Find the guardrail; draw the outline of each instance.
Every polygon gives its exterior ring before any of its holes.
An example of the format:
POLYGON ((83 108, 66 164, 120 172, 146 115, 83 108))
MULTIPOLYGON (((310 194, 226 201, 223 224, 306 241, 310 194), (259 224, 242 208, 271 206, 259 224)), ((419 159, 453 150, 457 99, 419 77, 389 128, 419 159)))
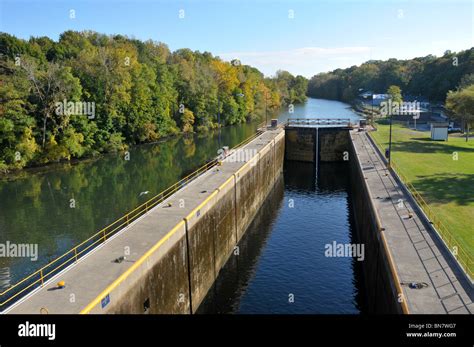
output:
POLYGON ((313 126, 317 125, 334 126, 341 125, 349 127, 353 125, 349 118, 290 118, 286 121, 286 125, 291 126, 313 126))
MULTIPOLYGON (((453 255, 466 272, 471 279, 474 279, 474 263, 473 259, 469 254, 455 238, 449 228, 440 220, 438 218, 431 208, 418 191, 407 178, 399 167, 392 158, 391 161, 391 168, 399 178, 405 185, 413 198, 428 218, 430 222, 441 237, 453 255)), ((384 147, 379 143, 375 137, 370 135, 372 140, 376 143, 382 153, 384 152, 384 147)))
MULTIPOLYGON (((4 310, 15 302, 43 284, 61 271, 74 263, 121 230, 175 193, 176 192, 215 166, 219 163, 219 158, 214 158, 199 168, 126 214, 76 246, 60 256, 18 282, 0 293, 0 312, 4 310)), ((245 145, 261 135, 265 131, 261 128, 265 126, 263 123, 259 125, 256 133, 230 149, 232 150, 245 145)))

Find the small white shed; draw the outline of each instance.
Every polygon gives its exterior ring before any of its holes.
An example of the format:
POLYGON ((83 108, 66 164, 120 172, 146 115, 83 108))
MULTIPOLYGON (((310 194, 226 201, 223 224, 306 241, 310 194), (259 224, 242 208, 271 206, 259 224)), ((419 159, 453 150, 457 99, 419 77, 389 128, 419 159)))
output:
POLYGON ((431 123, 431 138, 432 140, 436 140, 447 141, 448 139, 448 123, 431 123))

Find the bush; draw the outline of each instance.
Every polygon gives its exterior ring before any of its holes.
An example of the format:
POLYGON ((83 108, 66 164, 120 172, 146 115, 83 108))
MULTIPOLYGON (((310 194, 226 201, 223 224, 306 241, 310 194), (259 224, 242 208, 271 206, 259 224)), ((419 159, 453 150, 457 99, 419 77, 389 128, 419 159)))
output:
POLYGON ((1 161, 0 162, 0 173, 6 174, 7 172, 8 174, 8 166, 3 160, 1 161))
POLYGON ((104 148, 106 152, 112 152, 123 151, 127 149, 128 148, 126 144, 124 144, 124 142, 125 138, 119 133, 113 133, 112 135, 111 133, 109 140, 105 146, 104 148))

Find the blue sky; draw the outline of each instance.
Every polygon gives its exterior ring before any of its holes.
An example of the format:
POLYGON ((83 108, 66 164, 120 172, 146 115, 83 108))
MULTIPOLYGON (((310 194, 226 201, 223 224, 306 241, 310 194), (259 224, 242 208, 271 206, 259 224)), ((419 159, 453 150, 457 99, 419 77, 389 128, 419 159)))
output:
POLYGON ((48 36, 56 41, 64 30, 92 30, 108 34, 122 34, 145 40, 150 39, 164 42, 173 50, 185 47, 201 51, 208 51, 226 60, 237 58, 244 63, 255 66, 267 75, 273 75, 278 68, 309 77, 316 73, 360 64, 368 59, 409 58, 431 54, 440 55, 446 50, 458 51, 474 46, 474 1, 466 0, 403 1, 361 0, 329 1, 223 0, 219 1, 161 0, 74 0, 0 0, 0 30, 26 39, 32 36, 48 36), (75 18, 70 18, 70 10, 75 10, 75 18), (179 17, 184 9, 184 18, 179 17))

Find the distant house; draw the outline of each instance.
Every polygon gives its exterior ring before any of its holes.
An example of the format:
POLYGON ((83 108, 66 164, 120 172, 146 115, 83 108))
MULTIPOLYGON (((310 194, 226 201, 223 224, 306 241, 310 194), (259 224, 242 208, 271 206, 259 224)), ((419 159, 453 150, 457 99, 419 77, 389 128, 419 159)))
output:
POLYGON ((370 99, 372 97, 373 93, 371 91, 368 91, 364 92, 360 94, 359 95, 360 98, 366 99, 370 99))
POLYGON ((373 105, 376 106, 380 106, 380 104, 384 101, 388 100, 389 99, 389 95, 387 94, 374 94, 372 95, 373 105))

